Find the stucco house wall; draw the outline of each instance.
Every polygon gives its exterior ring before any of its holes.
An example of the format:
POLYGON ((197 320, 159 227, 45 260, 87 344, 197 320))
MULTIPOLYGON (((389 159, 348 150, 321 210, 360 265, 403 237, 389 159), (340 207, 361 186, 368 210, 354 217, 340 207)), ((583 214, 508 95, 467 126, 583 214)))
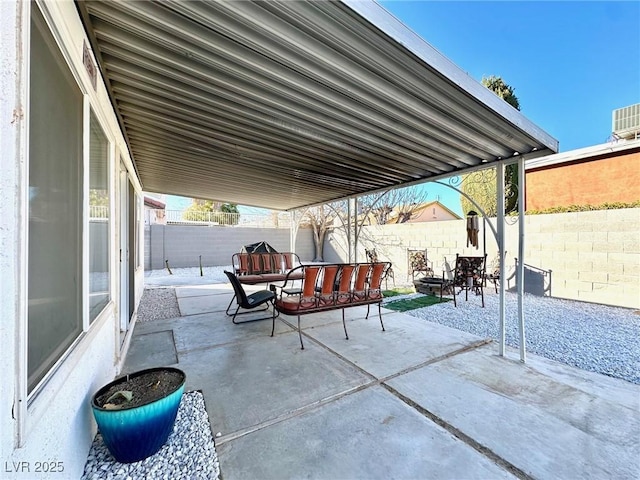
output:
POLYGON ((142 262, 135 264, 143 224, 132 219, 142 219, 142 191, 104 85, 98 77, 95 87, 83 61, 83 48, 87 39, 74 2, 38 2, 0 1, 0 55, 3 67, 0 72, 1 109, 2 167, 0 171, 0 242, 0 278, 3 300, 0 304, 0 369, 3 373, 0 385, 0 455, 3 478, 80 478, 96 428, 89 405, 91 394, 119 373, 135 319, 135 308, 142 294, 144 272, 142 262), (77 305, 81 330, 41 380, 29 391, 27 378, 30 256, 29 252, 30 192, 30 108, 29 81, 32 16, 40 17, 41 10, 44 24, 43 36, 54 40, 46 45, 55 53, 55 63, 68 75, 70 88, 79 93, 81 101, 82 132, 75 134, 82 139, 83 149, 75 159, 51 158, 51 162, 79 162, 86 176, 82 177, 83 195, 78 202, 85 214, 81 228, 82 248, 77 253, 83 277, 71 279, 55 272, 39 272, 46 282, 77 282, 82 291, 77 305), (106 170, 109 187, 109 217, 99 222, 89 220, 89 152, 88 145, 90 118, 95 118, 108 142, 106 170), (108 263, 110 299, 94 319, 89 320, 89 272, 103 272, 105 258, 108 263), (131 262, 126 290, 121 283, 119 256, 121 233, 128 229, 131 262), (132 301, 133 316, 128 330, 121 331, 121 313, 128 316, 129 308, 123 308, 121 301, 123 296, 132 301), (94 258, 91 248, 108 249, 108 257, 94 258), (126 196, 132 195, 130 204, 123 205, 122 198, 126 189, 126 196), (122 212, 136 213, 125 221, 122 212))

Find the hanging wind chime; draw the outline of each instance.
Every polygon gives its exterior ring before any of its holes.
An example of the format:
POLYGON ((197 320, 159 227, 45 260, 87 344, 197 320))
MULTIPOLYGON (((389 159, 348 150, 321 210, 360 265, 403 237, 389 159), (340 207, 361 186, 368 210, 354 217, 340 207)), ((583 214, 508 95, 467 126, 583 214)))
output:
POLYGON ((467 223, 466 227, 467 231, 467 248, 470 245, 478 249, 479 220, 477 211, 470 210, 467 215, 467 223))

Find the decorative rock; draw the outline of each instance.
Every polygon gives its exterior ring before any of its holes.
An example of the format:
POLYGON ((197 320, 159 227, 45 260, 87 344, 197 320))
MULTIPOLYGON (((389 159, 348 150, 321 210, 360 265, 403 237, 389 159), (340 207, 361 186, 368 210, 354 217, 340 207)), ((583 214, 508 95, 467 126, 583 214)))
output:
MULTIPOLYGON (((637 365, 640 348, 640 317, 630 309, 525 294, 523 301, 527 352, 583 369, 640 384, 640 370, 637 365)), ((457 309, 451 301, 404 312, 407 314, 474 334, 483 338, 498 339, 499 296, 485 288, 485 308, 480 307, 480 299, 471 294, 469 300, 459 299, 457 309)), ((505 296, 507 325, 505 342, 512 347, 519 347, 519 338, 517 324, 517 295, 508 291, 505 296)), ((388 300, 395 300, 403 297, 397 296, 388 300)))
POLYGON ((115 461, 104 444, 100 434, 96 435, 87 459, 82 480, 133 479, 143 478, 149 480, 169 479, 174 480, 218 480, 220 472, 214 442, 211 435, 209 421, 201 392, 188 392, 183 395, 173 431, 165 444, 158 453, 139 462, 124 464, 115 461))

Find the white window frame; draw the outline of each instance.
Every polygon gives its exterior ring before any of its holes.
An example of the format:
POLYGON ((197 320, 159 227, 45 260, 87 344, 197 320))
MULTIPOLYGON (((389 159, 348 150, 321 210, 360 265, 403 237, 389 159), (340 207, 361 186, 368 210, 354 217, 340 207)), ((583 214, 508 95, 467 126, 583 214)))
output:
MULTIPOLYGON (((21 139, 20 149, 24 152, 25 160, 21 171, 22 175, 20 211, 22 219, 17 227, 24 233, 20 240, 20 266, 23 273, 18 280, 19 285, 17 331, 15 379, 16 384, 14 410, 16 421, 14 444, 16 448, 23 447, 31 431, 35 430, 50 404, 54 402, 57 392, 64 387, 65 380, 83 358, 84 354, 107 319, 115 317, 115 303, 114 296, 115 286, 114 275, 115 213, 109 216, 109 274, 110 300, 93 322, 89 322, 89 165, 90 158, 89 149, 91 99, 75 65, 70 59, 72 54, 62 40, 60 32, 51 27, 52 21, 46 5, 39 2, 24 2, 19 14, 23 20, 22 36, 24 59, 21 74, 24 80, 21 86, 25 103, 24 110, 28 113, 30 106, 30 95, 31 29, 33 9, 37 9, 64 60, 64 67, 68 69, 83 97, 82 142, 83 185, 82 190, 82 298, 82 331, 32 390, 28 392, 28 310, 29 194, 29 144, 30 134, 28 121, 24 121, 24 135, 21 139)), ((108 146, 109 203, 110 211, 114 213, 115 201, 114 169, 115 143, 108 129, 104 128, 107 123, 97 107, 93 112, 107 138, 108 146)))
POLYGON ((83 225, 84 230, 83 237, 83 302, 83 330, 87 331, 101 317, 103 313, 114 300, 114 291, 112 283, 112 278, 114 274, 114 263, 113 259, 115 252, 112 241, 114 237, 114 219, 115 213, 113 208, 115 193, 115 187, 113 181, 113 167, 115 160, 115 142, 108 136, 108 130, 103 126, 107 123, 101 118, 97 109, 92 108, 89 96, 85 94, 84 98, 83 125, 83 154, 84 176, 83 194, 84 198, 83 225), (91 117, 92 113, 105 136, 108 146, 107 165, 109 206, 108 229, 108 244, 109 254, 108 258, 109 280, 108 284, 109 292, 109 300, 105 306, 91 324, 90 315, 90 245, 90 173, 91 157, 90 153, 91 147, 91 117))

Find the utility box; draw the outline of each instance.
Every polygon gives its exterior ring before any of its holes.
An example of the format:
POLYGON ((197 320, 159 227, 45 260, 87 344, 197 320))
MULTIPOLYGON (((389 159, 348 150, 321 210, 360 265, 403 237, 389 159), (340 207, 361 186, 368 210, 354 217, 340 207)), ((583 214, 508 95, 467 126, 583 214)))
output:
POLYGON ((640 103, 630 106, 614 110, 612 117, 612 133, 618 138, 631 140, 640 138, 640 103))

